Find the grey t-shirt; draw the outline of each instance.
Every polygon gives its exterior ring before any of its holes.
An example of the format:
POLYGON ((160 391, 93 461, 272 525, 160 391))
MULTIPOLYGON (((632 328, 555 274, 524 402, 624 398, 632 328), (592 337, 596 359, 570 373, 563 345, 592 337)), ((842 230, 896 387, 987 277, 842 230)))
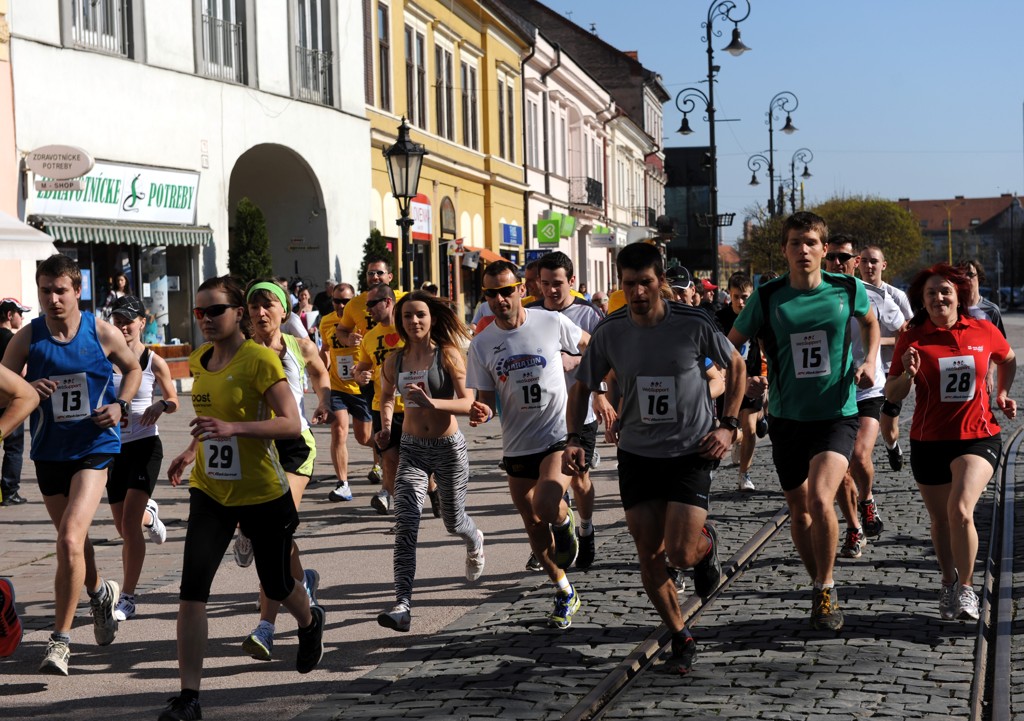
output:
POLYGON ((727 368, 736 350, 705 311, 674 301, 667 301, 667 312, 662 321, 653 327, 640 327, 631 320, 628 309, 611 314, 596 327, 577 372, 577 379, 594 390, 610 370, 615 370, 623 400, 619 424, 619 448, 634 454, 660 458, 679 457, 697 452, 700 440, 713 428, 713 407, 705 372, 705 359, 709 358, 720 366, 727 368))

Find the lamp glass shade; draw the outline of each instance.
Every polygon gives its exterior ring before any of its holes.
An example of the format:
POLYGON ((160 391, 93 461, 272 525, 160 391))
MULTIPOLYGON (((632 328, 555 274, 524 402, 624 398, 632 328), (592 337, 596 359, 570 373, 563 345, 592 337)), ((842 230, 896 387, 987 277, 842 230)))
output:
POLYGON ((411 141, 408 126, 403 117, 403 122, 399 129, 398 137, 396 143, 384 150, 392 193, 397 198, 413 198, 417 193, 417 189, 424 156, 427 152, 422 145, 411 141))
POLYGON ((684 115, 680 126, 678 130, 678 133, 685 135, 693 134, 693 131, 688 121, 688 118, 684 115))
POLYGON ((731 41, 723 50, 734 56, 739 56, 751 49, 742 42, 740 38, 740 32, 737 26, 732 29, 732 37, 731 41))
POLYGON ((796 127, 792 122, 791 115, 787 114, 786 122, 783 128, 781 129, 783 133, 791 134, 797 131, 796 127))
POLYGON ((751 181, 750 181, 749 185, 754 186, 760 185, 759 184, 759 182, 757 178, 756 173, 752 173, 751 181))
POLYGON ((812 175, 809 171, 809 167, 805 164, 804 170, 802 174, 801 175, 802 178, 806 179, 812 177, 812 175))

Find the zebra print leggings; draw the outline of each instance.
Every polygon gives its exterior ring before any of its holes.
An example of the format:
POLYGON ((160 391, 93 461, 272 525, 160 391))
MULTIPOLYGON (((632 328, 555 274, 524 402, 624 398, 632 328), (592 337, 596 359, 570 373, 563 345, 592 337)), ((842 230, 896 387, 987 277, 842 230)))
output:
POLYGON ((394 493, 396 524, 394 555, 394 571, 396 598, 399 604, 410 604, 416 568, 416 552, 421 510, 427 492, 429 475, 433 474, 438 488, 444 525, 447 531, 464 539, 468 553, 477 549, 477 528, 472 519, 466 514, 465 505, 469 476, 467 445, 461 431, 456 431, 453 435, 435 439, 424 439, 406 434, 402 435, 394 493))

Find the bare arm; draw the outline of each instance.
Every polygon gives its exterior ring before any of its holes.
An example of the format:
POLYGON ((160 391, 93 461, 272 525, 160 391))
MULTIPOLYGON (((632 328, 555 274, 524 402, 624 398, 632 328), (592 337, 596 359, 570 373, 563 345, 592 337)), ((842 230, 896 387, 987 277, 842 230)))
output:
POLYGON ((858 319, 861 331, 862 346, 865 350, 865 359, 863 363, 855 372, 855 382, 859 388, 871 388, 875 382, 874 378, 880 337, 880 327, 873 308, 869 308, 868 313, 858 319))
POLYGON ((190 423, 192 436, 201 440, 210 438, 245 437, 267 439, 279 439, 296 438, 301 435, 301 425, 298 408, 287 382, 283 378, 267 389, 263 395, 268 405, 274 413, 274 417, 259 421, 229 422, 208 416, 197 417, 190 423))
POLYGON ((1011 350, 1003 361, 997 364, 997 387, 996 404, 1003 412, 1006 417, 1011 419, 1015 417, 1016 411, 1016 401, 1008 397, 1015 376, 1016 364, 1015 353, 1011 350))
POLYGON ((140 423, 144 426, 154 425, 162 413, 173 413, 177 411, 179 404, 174 383, 171 377, 169 367, 165 359, 154 354, 152 358, 153 373, 162 393, 162 397, 147 408, 142 417, 140 423))
POLYGON ((329 373, 319 354, 315 344, 311 340, 299 339, 299 346, 306 364, 306 369, 313 387, 317 395, 319 403, 313 414, 311 421, 314 424, 319 424, 327 421, 330 416, 331 390, 329 373))
POLYGON ((23 379, 21 375, 6 367, 0 366, 0 402, 6 407, 0 418, 0 438, 10 435, 14 430, 22 425, 24 421, 40 403, 39 395, 31 385, 23 379))
POLYGON ((474 396, 466 387, 466 372, 465 363, 461 354, 456 350, 449 348, 444 351, 453 385, 454 395, 453 399, 436 399, 426 395, 425 391, 421 387, 408 384, 400 390, 406 399, 406 410, 412 410, 416 407, 425 408, 446 412, 456 415, 469 415, 474 403, 474 396))

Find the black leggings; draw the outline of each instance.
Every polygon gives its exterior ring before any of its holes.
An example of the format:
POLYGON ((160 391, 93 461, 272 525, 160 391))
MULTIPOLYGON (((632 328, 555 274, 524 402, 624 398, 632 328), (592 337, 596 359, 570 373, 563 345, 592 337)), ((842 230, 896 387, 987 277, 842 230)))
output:
POLYGON ((266 596, 275 601, 282 601, 292 592, 295 582, 291 575, 290 562, 293 535, 299 524, 298 517, 290 491, 278 499, 260 504, 241 506, 223 506, 199 489, 190 488, 190 509, 186 536, 179 598, 183 601, 207 602, 214 577, 238 525, 252 543, 258 577, 266 596))

